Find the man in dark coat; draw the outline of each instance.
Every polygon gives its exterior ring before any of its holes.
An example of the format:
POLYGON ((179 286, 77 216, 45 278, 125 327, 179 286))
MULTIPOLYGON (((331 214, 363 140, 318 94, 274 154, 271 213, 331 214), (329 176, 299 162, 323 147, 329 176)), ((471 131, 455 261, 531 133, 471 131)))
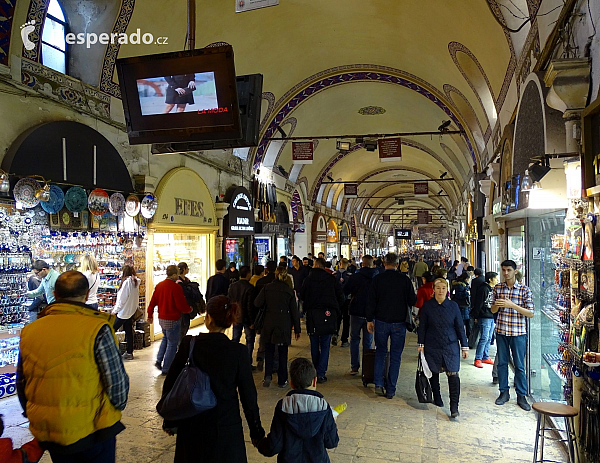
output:
POLYGON ((344 302, 345 297, 340 285, 334 276, 325 271, 325 259, 317 258, 312 269, 304 282, 300 292, 301 298, 304 302, 304 308, 306 315, 307 331, 310 337, 312 361, 317 371, 318 382, 323 383, 327 381, 326 374, 328 363, 331 339, 337 328, 337 319, 341 314, 340 308, 344 302))
POLYGON ((406 335, 406 321, 412 306, 416 303, 416 295, 412 283, 408 277, 397 271, 398 261, 397 254, 389 253, 384 258, 385 272, 374 277, 371 286, 366 315, 368 331, 375 334, 376 354, 374 368, 374 376, 375 390, 377 394, 391 399, 395 396, 396 387, 406 335), (390 340, 390 363, 387 375, 387 390, 384 392, 384 373, 385 359, 388 349, 388 340, 390 340))
POLYGON ((234 262, 230 262, 229 267, 225 275, 229 280, 231 284, 239 280, 241 276, 240 277, 240 273, 237 269, 236 263, 234 262))
MULTIPOLYGON (((340 334, 340 328, 342 328, 341 337, 341 347, 348 347, 349 345, 348 340, 350 328, 350 323, 349 306, 350 300, 346 294, 346 298, 340 309, 341 309, 341 316, 338 318, 337 329, 336 333, 332 336, 332 345, 336 346, 338 341, 338 337, 340 334)), ((352 273, 348 271, 349 262, 346 258, 342 258, 339 262, 339 269, 334 274, 337 280, 340 284, 343 290, 349 279, 352 273)))
MULTIPOLYGON (((473 273, 474 277, 470 280, 470 292, 472 301, 474 301, 477 292, 479 288, 485 284, 485 280, 484 278, 482 269, 478 268, 474 268, 473 273)), ((470 317, 472 321, 471 332, 468 340, 470 349, 474 349, 477 344, 477 341, 481 332, 481 324, 475 321, 477 317, 473 317, 471 313, 470 317)))
MULTIPOLYGON (((271 283, 275 280, 275 274, 277 267, 277 263, 274 261, 267 261, 265 268, 265 276, 261 278, 256 282, 255 289, 255 295, 258 295, 265 286, 271 283)), ((261 335, 259 338, 259 349, 257 355, 257 369, 262 372, 264 365, 265 345, 263 339, 264 339, 261 335)), ((277 359, 277 353, 276 356, 277 359)))
POLYGON ((231 302, 237 302, 241 308, 241 320, 233 325, 233 335, 232 340, 238 343, 244 330, 251 365, 252 361, 255 339, 255 331, 253 326, 255 317, 254 298, 254 286, 250 285, 251 272, 249 266, 242 266, 239 271, 241 279, 231 284, 228 291, 228 296, 231 302))
POLYGON ((305 278, 308 276, 310 268, 306 265, 303 265, 303 263, 298 256, 294 255, 292 258, 292 266, 289 270, 289 274, 292 276, 296 295, 298 298, 298 308, 302 318, 303 314, 303 303, 299 296, 300 289, 301 289, 305 278))
POLYGON ((275 349, 279 356, 278 374, 278 385, 283 388, 287 386, 287 358, 288 348, 291 343, 292 327, 295 333, 295 339, 299 340, 301 329, 295 294, 286 282, 287 272, 287 266, 281 266, 276 269, 274 281, 263 287, 256 297, 254 304, 257 308, 264 307, 265 312, 263 326, 261 330, 261 342, 265 347, 265 371, 263 386, 269 387, 274 366, 275 349))
POLYGON ((360 364, 359 348, 361 337, 361 331, 363 336, 363 350, 372 348, 373 340, 373 335, 367 330, 366 311, 370 287, 373 277, 378 273, 373 267, 373 258, 369 254, 362 257, 362 267, 355 273, 351 275, 343 289, 345 294, 351 297, 349 306, 350 322, 350 343, 351 365, 351 375, 355 375, 359 372, 360 364))
POLYGON ((226 269, 226 261, 223 259, 218 259, 216 262, 216 274, 210 277, 207 282, 206 301, 208 302, 212 297, 220 295, 227 295, 230 281, 225 275, 226 269))

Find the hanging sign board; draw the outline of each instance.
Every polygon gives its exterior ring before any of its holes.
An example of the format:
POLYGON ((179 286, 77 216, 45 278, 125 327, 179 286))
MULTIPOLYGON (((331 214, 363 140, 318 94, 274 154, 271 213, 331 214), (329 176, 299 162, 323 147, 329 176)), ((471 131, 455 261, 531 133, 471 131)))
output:
POLYGON ((314 146, 312 141, 307 142, 292 142, 292 156, 294 164, 312 164, 313 160, 314 150, 314 146))
POLYGON ((231 197, 231 202, 228 209, 229 221, 229 236, 244 236, 253 235, 255 232, 255 223, 254 212, 250 198, 250 195, 247 189, 243 187, 237 187, 234 191, 231 197))
POLYGON ((390 162, 401 161, 402 157, 401 150, 401 138, 389 138, 387 139, 378 139, 378 144, 379 158, 381 162, 390 162))
POLYGON ((383 222, 386 223, 390 223, 390 215, 383 215, 382 218, 383 222))
POLYGON ((356 219, 355 216, 352 216, 351 221, 351 225, 350 230, 351 228, 351 236, 353 237, 357 237, 356 219))
POLYGON ((429 194, 428 187, 428 183, 426 182, 422 182, 418 183, 414 183, 414 195, 417 196, 428 196, 429 194))
POLYGON ((350 184, 344 184, 344 197, 347 198, 357 198, 358 196, 358 185, 357 183, 354 183, 350 184))
POLYGON ((430 223, 430 221, 429 212, 426 210, 419 210, 417 216, 419 225, 420 224, 426 224, 430 223))
POLYGON ((236 4, 236 13, 244 12, 272 6, 275 6, 279 4, 279 0, 235 0, 236 4))
POLYGON ((409 229, 395 229, 394 232, 395 238, 399 240, 410 240, 411 238, 411 230, 409 229))

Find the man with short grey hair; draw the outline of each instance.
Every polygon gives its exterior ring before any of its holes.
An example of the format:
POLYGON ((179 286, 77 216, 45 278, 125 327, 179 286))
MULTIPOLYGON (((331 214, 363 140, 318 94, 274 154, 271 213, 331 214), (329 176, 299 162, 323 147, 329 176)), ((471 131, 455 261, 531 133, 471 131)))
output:
POLYGON ((375 392, 381 396, 385 395, 389 399, 394 398, 405 340, 407 317, 411 308, 416 302, 416 295, 412 283, 408 277, 397 271, 398 257, 395 253, 388 253, 384 259, 385 271, 374 277, 371 284, 366 314, 367 326, 370 333, 374 333, 376 350, 374 373, 375 392), (390 340, 390 365, 387 374, 387 381, 384 380, 384 371, 385 359, 388 349, 388 340, 390 340), (384 392, 384 383, 387 387, 384 392))

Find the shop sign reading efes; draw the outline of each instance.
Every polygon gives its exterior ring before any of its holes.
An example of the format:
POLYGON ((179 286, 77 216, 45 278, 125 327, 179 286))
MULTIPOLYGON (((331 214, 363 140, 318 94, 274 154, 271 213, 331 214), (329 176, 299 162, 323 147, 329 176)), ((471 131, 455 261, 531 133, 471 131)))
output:
POLYGON ((254 234, 255 228, 255 222, 253 209, 249 197, 249 193, 244 187, 238 187, 234 192, 232 196, 234 198, 228 210, 230 234, 231 236, 250 235, 254 234))
POLYGON ((175 198, 175 215, 179 215, 195 217, 204 217, 203 202, 187 199, 179 198, 175 198))

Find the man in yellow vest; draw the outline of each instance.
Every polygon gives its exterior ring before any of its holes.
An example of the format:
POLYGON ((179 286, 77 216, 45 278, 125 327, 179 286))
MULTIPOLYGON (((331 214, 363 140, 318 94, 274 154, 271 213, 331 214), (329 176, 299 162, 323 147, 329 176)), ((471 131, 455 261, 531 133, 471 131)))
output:
POLYGON ((87 277, 77 271, 69 271, 60 275, 56 281, 54 291, 56 302, 49 305, 40 313, 38 319, 24 328, 21 335, 20 354, 17 373, 17 388, 20 402, 30 422, 30 431, 44 449, 48 450, 54 463, 78 462, 95 463, 115 463, 116 435, 126 428, 121 422, 121 412, 126 406, 129 389, 129 379, 125 371, 112 326, 115 318, 85 305, 89 288, 87 277))

